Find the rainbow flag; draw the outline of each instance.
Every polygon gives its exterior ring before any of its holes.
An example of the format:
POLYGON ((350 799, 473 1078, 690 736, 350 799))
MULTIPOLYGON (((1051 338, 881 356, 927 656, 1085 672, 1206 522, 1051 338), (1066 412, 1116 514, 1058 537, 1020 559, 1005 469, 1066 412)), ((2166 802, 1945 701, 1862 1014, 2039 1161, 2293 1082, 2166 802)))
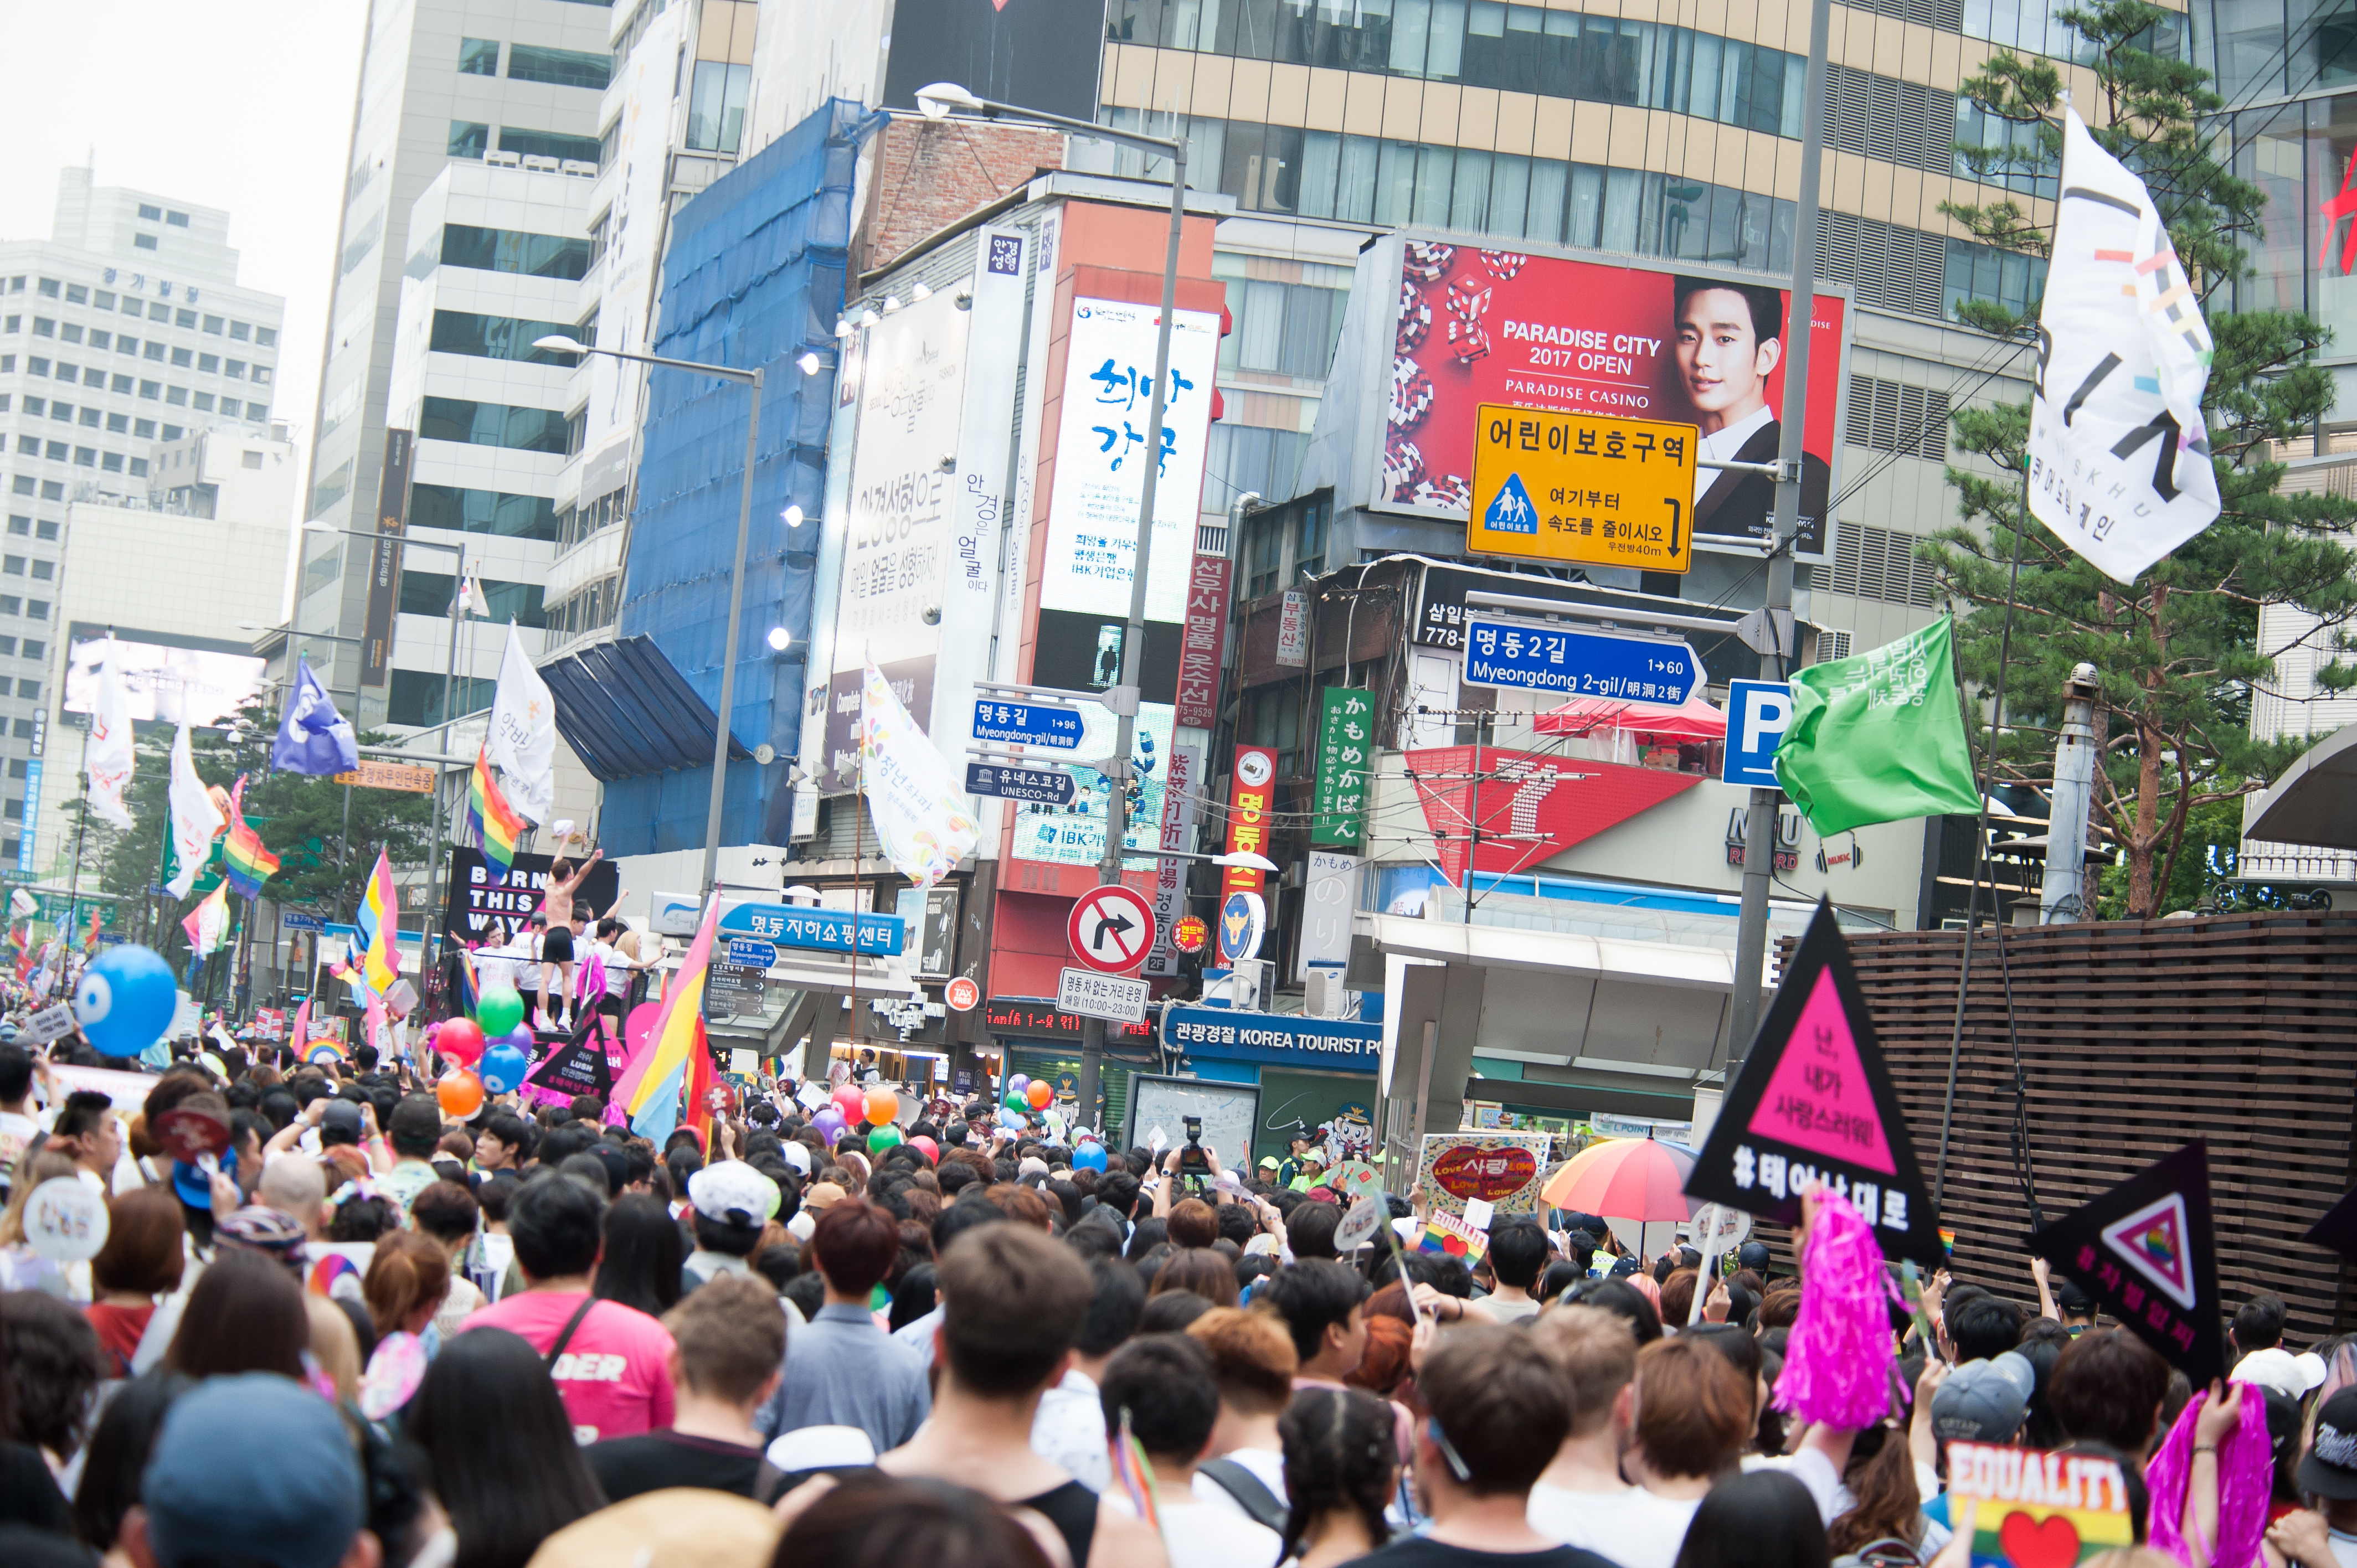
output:
POLYGON ((663 996, 655 1023, 630 1061, 611 1100, 628 1114, 632 1131, 661 1147, 679 1124, 682 1089, 693 1087, 692 1062, 696 1052, 709 1053, 702 1043, 701 1008, 719 911, 716 893, 707 903, 699 929, 663 996))
POLYGON ((382 848, 371 873, 355 916, 355 927, 360 940, 362 977, 369 991, 382 997, 400 978, 398 956, 395 947, 399 905, 386 852, 382 848))
POLYGON ((481 988, 479 979, 469 950, 463 947, 455 947, 459 1006, 454 1015, 471 1018, 478 1011, 481 988))
POLYGON ((228 883, 218 884, 212 893, 203 899, 181 923, 188 935, 192 954, 199 959, 208 956, 222 945, 230 928, 231 918, 226 900, 228 883))
POLYGON ((258 898, 264 883, 280 869, 280 860, 266 850, 259 837, 242 818, 242 799, 247 778, 242 775, 233 786, 231 797, 230 823, 223 847, 224 872, 229 885, 242 897, 251 900, 258 898))
POLYGON ((486 749, 479 746, 479 757, 472 771, 468 809, 468 832, 486 862, 504 878, 513 863, 519 839, 526 824, 510 807, 491 774, 486 749))

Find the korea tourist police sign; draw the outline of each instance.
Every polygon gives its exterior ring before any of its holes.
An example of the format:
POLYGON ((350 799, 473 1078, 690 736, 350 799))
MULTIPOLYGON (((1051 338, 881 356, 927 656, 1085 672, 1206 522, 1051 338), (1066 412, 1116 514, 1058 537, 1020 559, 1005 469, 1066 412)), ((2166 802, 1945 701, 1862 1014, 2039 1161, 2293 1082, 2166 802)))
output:
POLYGON ((1162 1023, 1165 1046, 1189 1054, 1219 1059, 1372 1072, 1381 1060, 1381 1026, 1345 1020, 1243 1012, 1224 1007, 1166 1006, 1162 1023))
POLYGON ((1821 901, 1688 1177, 1686 1194, 1790 1225, 1799 1222, 1802 1195, 1813 1181, 1848 1198, 1868 1223, 1886 1255, 1935 1267, 1944 1260, 1937 1219, 1831 905, 1821 901))

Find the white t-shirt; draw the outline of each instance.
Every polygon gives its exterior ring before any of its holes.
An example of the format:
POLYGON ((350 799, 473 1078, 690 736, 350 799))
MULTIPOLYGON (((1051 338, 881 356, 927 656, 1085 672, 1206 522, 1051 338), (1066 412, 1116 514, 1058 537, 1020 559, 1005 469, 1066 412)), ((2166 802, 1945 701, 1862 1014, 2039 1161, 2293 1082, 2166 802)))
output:
POLYGON ((2341 1568, 2357 1568, 2357 1537, 2332 1530, 2328 1536, 2328 1545, 2337 1564, 2341 1568))
MULTIPOLYGON (((1281 1451, 1239 1447, 1217 1457, 1233 1462, 1264 1484, 1281 1505, 1288 1502, 1281 1451)), ((1233 1516, 1249 1521, 1251 1517, 1226 1487, 1198 1470, 1193 1477, 1192 1487, 1197 1500, 1208 1507, 1225 1510, 1233 1516)))
POLYGON ((1829 1459, 1816 1449, 1804 1447, 1794 1455, 1781 1456, 1745 1455, 1741 1466, 1744 1471, 1780 1470, 1803 1484, 1816 1502, 1823 1520, 1827 1524, 1855 1507, 1857 1500, 1829 1459))
POLYGON ((1700 1499, 1672 1499, 1633 1486, 1610 1493, 1574 1491, 1540 1482, 1529 1492, 1527 1520, 1533 1530, 1565 1544, 1595 1552, 1624 1568, 1673 1568, 1700 1499))
POLYGON ((1066 1470, 1092 1491, 1103 1492, 1109 1479, 1110 1459, 1106 1443, 1104 1420, 1096 1383, 1081 1372, 1068 1369, 1060 1383, 1044 1392, 1036 1412, 1029 1442, 1032 1451, 1066 1470))
MULTIPOLYGON (((1276 1563, 1281 1543, 1278 1534, 1237 1513, 1209 1506, 1165 1488, 1157 1498, 1163 1535, 1171 1568, 1253 1568, 1276 1563)), ((1107 1505, 1126 1511, 1128 1501, 1117 1487, 1104 1494, 1107 1505)))

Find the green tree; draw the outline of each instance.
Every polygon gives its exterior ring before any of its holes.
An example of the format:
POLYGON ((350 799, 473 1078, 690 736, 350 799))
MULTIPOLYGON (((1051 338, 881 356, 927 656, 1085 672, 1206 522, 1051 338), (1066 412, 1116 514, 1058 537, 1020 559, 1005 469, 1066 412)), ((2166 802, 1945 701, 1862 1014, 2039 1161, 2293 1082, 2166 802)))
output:
MULTIPOLYGON (((381 846, 397 866, 422 865, 427 855, 431 825, 430 797, 373 789, 351 789, 349 838, 344 829, 345 789, 328 778, 268 771, 268 756, 277 720, 265 708, 249 704, 233 732, 205 728, 191 732, 191 756, 204 782, 228 790, 242 773, 249 778, 242 802, 244 816, 282 865, 264 886, 264 897, 282 903, 313 906, 335 919, 348 919, 381 846)), ((89 814, 83 865, 98 869, 97 886, 156 909, 153 924, 142 922, 151 944, 177 965, 187 957, 187 941, 178 923, 199 900, 148 897, 149 887, 159 884, 169 817, 167 794, 174 731, 161 725, 137 740, 137 761, 127 800, 135 825, 119 831, 89 814)), ((394 737, 369 732, 359 736, 363 745, 384 745, 394 737)), ((84 807, 78 799, 68 805, 69 833, 84 807)), ((242 902, 232 894, 231 902, 243 918, 242 902)))
MULTIPOLYGON (((2248 728, 2251 687, 2274 679, 2276 649, 2258 645, 2259 607, 2269 602, 2295 605, 2319 619, 2309 639, 2336 655, 2357 601, 2346 537, 2357 503, 2331 495, 2283 495, 2277 444, 2306 434, 2332 406, 2330 376, 2314 362, 2330 335, 2317 321, 2288 312, 2225 313, 2222 288, 2253 274, 2245 245, 2263 232, 2264 192, 2232 171, 2227 140, 2206 116, 2223 106, 2201 69, 2153 48, 2157 29, 2183 20, 2136 0, 2118 0, 2061 17, 2084 41, 2102 102, 2079 105, 2095 140, 2144 178, 2205 309, 2217 349, 2204 403, 2223 510, 2209 528, 2126 586, 2106 578, 2029 515, 2024 494, 2029 405, 1968 408, 1954 415, 1959 448, 1990 462, 1998 474, 1950 467, 1964 521, 1922 546, 1952 603, 1967 607, 1956 639, 1964 679, 1986 693, 1996 685, 2007 602, 2013 610, 2003 731, 1995 745, 1998 779, 2047 786, 2065 681, 2081 661, 2098 671, 2095 833, 2126 854, 2115 912, 2147 918, 2199 897, 2201 877, 2179 878, 2179 861, 2190 846, 2204 858, 2194 823, 2265 786, 2304 744, 2253 740, 2248 728)), ((2061 157, 2061 74, 2050 62, 2001 52, 1964 85, 1964 95, 2008 131, 2000 146, 1958 149, 1982 180, 2018 188, 2028 176, 2050 198, 2061 157)), ((1943 205, 1943 209, 1988 244, 2044 259, 2052 233, 2015 199, 1943 205)), ((1971 301, 1960 312, 1983 331, 2035 344, 2038 321, 1971 301)), ((2318 677, 2332 690, 2357 683, 2357 671, 2334 657, 2318 677)))

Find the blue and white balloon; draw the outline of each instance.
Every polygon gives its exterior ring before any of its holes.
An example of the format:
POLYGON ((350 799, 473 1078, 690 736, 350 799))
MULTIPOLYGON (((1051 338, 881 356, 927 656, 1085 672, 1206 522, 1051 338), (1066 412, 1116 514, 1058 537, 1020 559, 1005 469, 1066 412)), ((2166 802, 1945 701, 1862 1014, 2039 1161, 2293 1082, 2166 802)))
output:
POLYGON ((168 1032, 179 996, 172 970, 162 958, 146 947, 124 944, 109 947, 91 961, 79 983, 73 1000, 75 1017, 89 1043, 102 1055, 118 1058, 135 1057, 168 1032))

